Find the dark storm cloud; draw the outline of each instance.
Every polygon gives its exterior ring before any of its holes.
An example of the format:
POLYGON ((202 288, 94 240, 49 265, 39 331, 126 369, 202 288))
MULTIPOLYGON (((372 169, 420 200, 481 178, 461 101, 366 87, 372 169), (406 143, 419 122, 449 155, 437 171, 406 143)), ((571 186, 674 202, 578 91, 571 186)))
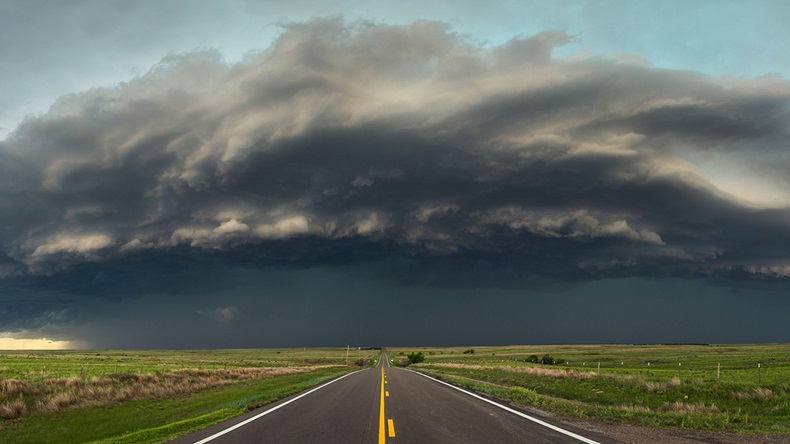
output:
MULTIPOLYGON (((610 59, 553 60, 552 49, 572 39, 563 33, 548 32, 489 48, 452 33, 441 23, 421 22, 402 27, 320 20, 287 25, 271 49, 228 67, 214 51, 169 56, 147 74, 128 83, 63 97, 43 116, 26 120, 0 147, 0 272, 9 288, 40 286, 57 301, 111 293, 120 298, 139 293, 170 293, 156 264, 177 263, 250 267, 321 266, 383 260, 381 275, 399 281, 443 286, 508 285, 536 280, 573 281, 611 277, 681 276, 784 277, 790 273, 790 210, 770 208, 724 189, 697 163, 713 157, 721 168, 737 162, 744 180, 768 179, 787 198, 790 83, 777 79, 735 80, 626 64, 610 59), (81 276, 79 289, 61 285, 61 276, 81 276)), ((38 307, 19 289, 17 312, 29 317, 57 309, 38 307)), ((229 317, 228 305, 204 308, 204 317, 229 317)), ((174 288, 191 279, 179 273, 174 288)))

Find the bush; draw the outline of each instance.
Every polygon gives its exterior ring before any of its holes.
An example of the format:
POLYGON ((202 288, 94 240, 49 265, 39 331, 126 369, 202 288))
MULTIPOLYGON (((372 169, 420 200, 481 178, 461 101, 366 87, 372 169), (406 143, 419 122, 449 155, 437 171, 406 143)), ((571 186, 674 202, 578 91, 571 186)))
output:
POLYGON ((415 353, 411 353, 407 355, 408 365, 415 364, 422 362, 425 360, 424 355, 422 352, 417 352, 415 353))
POLYGON ((470 349, 468 349, 463 352, 465 354, 474 354, 475 352, 476 351, 472 348, 470 349))
POLYGON ((526 358, 525 361, 532 363, 548 365, 560 365, 566 362, 564 359, 558 358, 553 358, 550 354, 546 354, 541 357, 533 354, 526 358))

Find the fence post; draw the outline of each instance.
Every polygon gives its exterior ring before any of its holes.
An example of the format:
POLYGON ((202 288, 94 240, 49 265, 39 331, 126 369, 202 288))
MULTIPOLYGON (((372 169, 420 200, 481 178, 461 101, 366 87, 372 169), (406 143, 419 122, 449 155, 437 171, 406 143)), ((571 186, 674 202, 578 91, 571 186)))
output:
POLYGON ((680 380, 681 376, 681 363, 679 363, 678 366, 679 366, 678 369, 678 377, 680 380))
POLYGON ((716 381, 719 382, 720 378, 720 363, 717 363, 717 370, 716 381))
POLYGON ((758 363, 758 388, 761 384, 761 365, 762 364, 758 363))
POLYGON ((648 362, 647 365, 648 369, 647 367, 647 375, 649 379, 650 376, 650 362, 648 362))
POLYGON ((597 373, 599 377, 600 375, 600 362, 598 362, 597 365, 597 373))

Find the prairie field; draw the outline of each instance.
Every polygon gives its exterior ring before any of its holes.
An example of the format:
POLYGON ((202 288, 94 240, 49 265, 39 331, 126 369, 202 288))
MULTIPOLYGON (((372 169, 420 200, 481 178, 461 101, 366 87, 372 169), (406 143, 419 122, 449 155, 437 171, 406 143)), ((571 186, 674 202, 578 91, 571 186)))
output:
POLYGON ((162 442, 167 438, 235 416, 248 409, 267 404, 337 376, 371 364, 377 359, 380 351, 335 348, 303 349, 282 349, 107 351, 0 351, 0 443, 47 442, 162 442))
POLYGON ((412 364, 411 368, 462 386, 501 397, 528 408, 535 408, 577 418, 599 418, 604 420, 650 426, 760 433, 790 434, 790 344, 761 344, 757 345, 575 345, 433 348, 421 347, 389 349, 395 364, 406 365, 409 354, 422 353, 424 362, 412 364))
MULTIPOLYGON (((156 443, 227 419, 359 368, 375 364, 380 350, 350 350, 346 361, 346 349, 291 349, 132 351, 0 351, 0 443, 74 442, 115 443, 156 443)), ((467 388, 499 397, 529 409, 538 409, 569 417, 659 427, 754 433, 790 434, 790 344, 758 345, 572 345, 486 347, 416 347, 387 349, 395 365, 407 365, 409 355, 421 353, 425 360, 408 367, 467 388)))

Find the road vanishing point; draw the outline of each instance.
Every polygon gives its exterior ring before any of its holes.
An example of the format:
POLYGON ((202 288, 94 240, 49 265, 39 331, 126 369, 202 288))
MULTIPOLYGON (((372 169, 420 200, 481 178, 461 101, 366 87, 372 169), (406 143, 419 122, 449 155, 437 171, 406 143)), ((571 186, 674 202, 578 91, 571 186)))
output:
POLYGON ((567 443, 607 444, 616 442, 609 438, 527 413, 504 402, 490 399, 407 369, 391 367, 384 351, 376 367, 350 373, 313 388, 218 424, 170 441, 174 444, 320 443, 324 444, 449 443, 567 443))

